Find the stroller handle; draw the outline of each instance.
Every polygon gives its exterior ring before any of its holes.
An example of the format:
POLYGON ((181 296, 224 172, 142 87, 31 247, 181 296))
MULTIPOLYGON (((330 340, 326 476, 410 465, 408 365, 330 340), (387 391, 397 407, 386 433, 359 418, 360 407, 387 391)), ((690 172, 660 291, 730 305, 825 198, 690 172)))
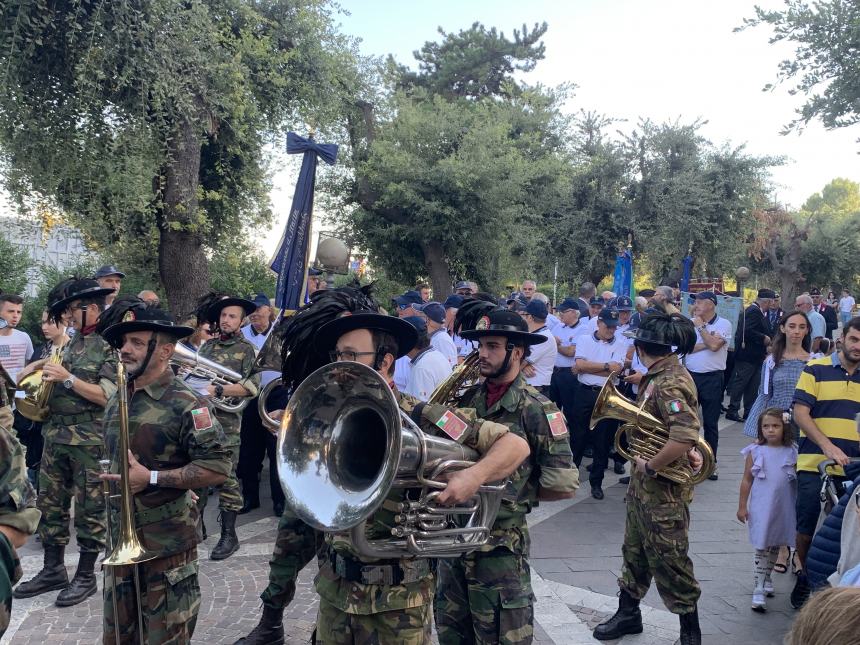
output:
MULTIPOLYGON (((834 460, 828 459, 819 463, 817 467, 822 478, 828 475, 827 469, 833 467, 837 467, 838 465, 834 460)), ((853 457, 849 459, 849 463, 856 463, 860 462, 860 457, 853 457)))

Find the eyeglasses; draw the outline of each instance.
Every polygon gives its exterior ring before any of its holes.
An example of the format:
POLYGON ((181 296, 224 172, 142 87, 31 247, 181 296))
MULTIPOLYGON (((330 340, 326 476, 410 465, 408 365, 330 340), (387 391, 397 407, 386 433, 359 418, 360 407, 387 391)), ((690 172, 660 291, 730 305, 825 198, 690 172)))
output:
POLYGON ((343 351, 332 350, 329 354, 331 361, 336 362, 341 360, 348 361, 356 361, 359 356, 369 355, 373 356, 377 352, 367 352, 343 351))
POLYGON ((87 309, 89 305, 85 305, 80 304, 76 305, 72 305, 68 307, 68 311, 82 310, 80 311, 82 311, 87 309))

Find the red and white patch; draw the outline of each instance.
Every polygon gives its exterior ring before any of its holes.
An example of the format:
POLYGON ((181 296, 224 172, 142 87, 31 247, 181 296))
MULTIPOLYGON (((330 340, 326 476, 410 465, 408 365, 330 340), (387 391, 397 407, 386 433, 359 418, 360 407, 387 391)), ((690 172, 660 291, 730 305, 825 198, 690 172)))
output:
POLYGON ((457 415, 450 411, 446 411, 435 424, 440 428, 452 439, 456 441, 461 437, 468 427, 467 423, 458 417, 457 415))
POLYGON ((191 412, 194 423, 195 430, 200 431, 208 429, 212 427, 212 421, 209 409, 205 407, 191 410, 191 412))
POLYGON ((482 316, 478 321, 475 326, 475 330, 485 330, 489 329, 490 325, 490 320, 488 316, 482 316))
POLYGON ((568 430, 566 424, 563 413, 559 412, 545 414, 548 421, 551 433, 554 436, 559 436, 567 434, 568 430))

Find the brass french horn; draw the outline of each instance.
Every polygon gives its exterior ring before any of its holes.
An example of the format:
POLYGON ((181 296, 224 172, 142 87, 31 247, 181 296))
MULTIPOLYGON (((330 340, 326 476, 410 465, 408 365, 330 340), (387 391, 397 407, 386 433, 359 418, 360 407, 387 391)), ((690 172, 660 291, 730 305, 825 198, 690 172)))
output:
MULTIPOLYGON (((637 456, 647 460, 653 458, 665 445, 669 438, 669 429, 661 420, 647 412, 622 395, 613 384, 614 372, 607 379, 597 398, 592 414, 589 427, 593 430, 600 421, 608 419, 622 420, 623 424, 616 433, 614 442, 617 453, 632 462, 637 456), (629 451, 621 447, 621 438, 626 431, 628 435, 629 451)), ((700 437, 694 447, 701 453, 703 460, 702 468, 696 473, 692 472, 685 457, 679 459, 658 471, 660 475, 677 483, 687 485, 697 485, 709 477, 715 469, 715 461, 713 453, 706 441, 700 437)))
MULTIPOLYGON (((48 404, 54 385, 52 381, 47 382, 43 380, 43 370, 39 368, 21 377, 17 384, 17 389, 24 392, 25 397, 15 400, 16 409, 26 418, 35 422, 45 422, 50 415, 48 404)), ((46 360, 46 364, 61 364, 63 356, 63 350, 68 340, 52 348, 50 356, 46 360)))

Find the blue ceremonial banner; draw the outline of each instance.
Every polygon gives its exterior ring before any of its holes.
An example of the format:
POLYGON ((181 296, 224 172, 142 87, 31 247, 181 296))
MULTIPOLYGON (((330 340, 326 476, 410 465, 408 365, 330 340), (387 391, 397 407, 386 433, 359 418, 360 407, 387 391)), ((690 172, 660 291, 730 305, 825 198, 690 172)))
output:
POLYGON ((693 263, 693 256, 689 253, 682 259, 682 276, 679 287, 681 291, 688 291, 690 282, 693 263))
POLYGON ((633 261, 631 252, 628 248, 617 255, 614 273, 613 289, 611 290, 618 296, 631 296, 633 284, 633 261))
POLYGON ((338 146, 334 144, 318 144, 311 138, 306 139, 293 132, 287 134, 287 153, 292 154, 304 153, 304 157, 296 187, 290 212, 286 227, 270 266, 278 275, 275 298, 276 306, 284 310, 297 310, 302 303, 302 293, 306 280, 308 261, 310 233, 315 185, 315 174, 318 156, 329 165, 335 164, 338 146))

